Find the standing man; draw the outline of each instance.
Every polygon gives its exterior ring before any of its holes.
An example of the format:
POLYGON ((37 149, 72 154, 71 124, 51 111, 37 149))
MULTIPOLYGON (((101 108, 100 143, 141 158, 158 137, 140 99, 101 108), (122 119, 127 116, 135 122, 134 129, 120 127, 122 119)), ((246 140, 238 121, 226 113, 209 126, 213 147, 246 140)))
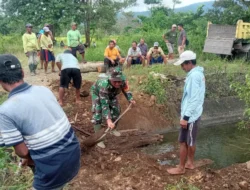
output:
POLYGON ((80 103, 80 91, 82 80, 79 64, 78 66, 78 60, 73 56, 71 51, 69 50, 65 50, 64 53, 59 54, 56 58, 56 63, 60 71, 60 79, 59 98, 59 103, 62 107, 63 105, 63 101, 65 90, 66 87, 67 89, 71 80, 72 79, 73 79, 73 83, 75 88, 76 88, 76 103, 80 103))
MULTIPOLYGON (((95 132, 99 131, 101 129, 101 125, 104 120, 105 122, 109 128, 113 129, 112 132, 115 136, 120 136, 120 132, 118 132, 115 128, 115 123, 114 125, 115 120, 119 117, 120 113, 120 106, 118 102, 117 95, 121 93, 122 92, 125 96, 127 100, 131 103, 135 104, 135 101, 134 101, 128 85, 128 82, 118 67, 117 67, 112 70, 112 71, 108 79, 98 79, 96 83, 91 87, 92 105, 92 107, 94 127, 95 132)), ((105 148, 105 144, 102 142, 100 142, 96 145, 101 148, 105 148)))
POLYGON ((112 40, 109 41, 109 46, 105 49, 104 56, 105 57, 104 60, 104 65, 106 69, 106 72, 109 72, 109 69, 112 67, 116 67, 120 65, 120 62, 124 62, 124 60, 120 55, 119 51, 115 46, 115 42, 112 40))
POLYGON ((32 32, 32 27, 34 27, 30 24, 26 24, 26 33, 22 36, 24 52, 28 58, 28 63, 31 75, 33 76, 36 75, 36 70, 38 62, 38 55, 40 50, 38 44, 37 38, 35 34, 35 33, 32 32))
POLYGON ((200 123, 200 118, 202 114, 203 110, 203 106, 205 94, 205 79, 203 71, 204 71, 203 67, 196 66, 196 54, 191 51, 184 51, 180 56, 180 60, 173 65, 180 65, 184 71, 188 73, 185 82, 184 90, 181 105, 181 116, 180 125, 181 127, 179 136, 180 148, 180 163, 177 168, 168 169, 168 173, 175 175, 180 174, 184 174, 186 169, 191 169, 191 170, 195 168, 194 162, 194 158, 196 146, 195 147, 196 141, 197 133, 200 123))
MULTIPOLYGON (((144 39, 142 38, 141 37, 140 42, 138 46, 140 48, 142 56, 142 63, 144 67, 145 65, 145 61, 147 56, 148 48, 147 44, 146 44, 144 39)), ((147 64, 149 64, 148 62, 147 64)))
POLYGON ((53 49, 53 42, 51 36, 49 35, 50 33, 50 31, 48 27, 44 27, 43 30, 44 30, 44 34, 42 34, 40 42, 42 50, 42 55, 44 58, 44 65, 45 73, 48 74, 48 70, 47 72, 48 67, 48 63, 51 62, 52 62, 52 72, 55 72, 55 59, 53 49))
POLYGON ((178 29, 180 32, 178 40, 178 52, 180 56, 184 51, 185 50, 187 37, 186 32, 183 27, 183 24, 178 24, 178 29))
MULTIPOLYGON (((41 39, 42 34, 44 34, 44 30, 42 29, 41 29, 38 34, 37 39, 38 37, 38 44, 41 50, 42 53, 42 49, 40 41, 41 39)), ((41 68, 39 69, 43 69, 44 65, 44 60, 46 59, 42 56, 44 55, 40 53, 40 60, 41 68)), ((54 37, 51 31, 49 33, 49 34, 51 37, 53 43, 54 37)), ((50 26, 52 25, 46 23, 44 26, 44 27, 48 27, 50 30, 50 26)))
POLYGON ((171 30, 167 31, 163 36, 163 38, 166 43, 168 50, 168 59, 174 59, 174 47, 176 43, 177 38, 177 34, 176 30, 177 26, 176 24, 173 24, 171 30))
POLYGON ((85 52, 84 45, 81 44, 81 35, 79 31, 78 29, 77 31, 77 25, 74 21, 71 25, 71 27, 72 29, 68 31, 67 36, 67 43, 68 47, 71 49, 73 55, 77 58, 77 51, 78 51, 80 55, 81 53, 83 63, 87 63, 86 62, 84 59, 85 52))
POLYGON ((162 63, 167 64, 167 60, 166 56, 163 51, 161 47, 159 47, 159 43, 157 42, 155 42, 154 45, 154 47, 150 48, 147 54, 147 63, 150 65, 158 63, 162 63))
POLYGON ((56 98, 50 90, 42 86, 35 86, 25 83, 23 79, 24 75, 20 62, 15 56, 6 54, 4 55, 0 55, 0 84, 2 88, 9 92, 8 100, 3 103, 0 108, 0 146, 14 147, 15 152, 22 160, 22 165, 27 166, 34 167, 34 173, 33 190, 51 190, 53 189, 62 190, 64 186, 76 176, 80 167, 80 148, 79 143, 70 124, 66 115, 58 103, 56 98))
POLYGON ((139 47, 137 47, 137 42, 133 41, 135 42, 132 42, 132 47, 128 50, 127 63, 127 65, 128 69, 131 65, 140 64, 145 61, 141 54, 141 51, 139 47))

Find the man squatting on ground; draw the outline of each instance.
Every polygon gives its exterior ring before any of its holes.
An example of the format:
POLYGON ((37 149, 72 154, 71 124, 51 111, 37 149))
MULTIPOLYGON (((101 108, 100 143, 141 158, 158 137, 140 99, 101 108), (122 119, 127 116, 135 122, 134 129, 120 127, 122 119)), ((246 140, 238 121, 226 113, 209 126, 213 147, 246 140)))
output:
POLYGON ((161 47, 159 47, 159 43, 158 42, 154 42, 154 47, 150 48, 147 54, 147 64, 150 65, 154 64, 161 63, 167 64, 167 60, 166 56, 163 51, 161 47))
POLYGON ((60 71, 60 79, 59 98, 59 103, 62 107, 64 102, 63 101, 65 90, 66 87, 67 89, 72 78, 73 79, 73 83, 75 88, 76 88, 76 103, 81 103, 80 98, 80 90, 82 82, 82 79, 80 69, 78 62, 78 61, 75 56, 74 57, 71 51, 72 50, 65 50, 64 53, 59 54, 56 58, 56 63, 60 71))
POLYGON ((36 34, 32 32, 32 27, 34 27, 30 24, 26 24, 26 33, 22 36, 24 52, 28 58, 28 63, 31 75, 33 76, 36 75, 36 70, 38 63, 38 58, 40 50, 37 39, 36 34))
POLYGON ((191 51, 186 51, 181 54, 178 62, 174 63, 174 65, 181 65, 182 69, 187 73, 181 105, 181 118, 180 123, 181 127, 179 135, 180 149, 180 163, 177 168, 172 168, 168 170, 168 173, 173 174, 184 174, 186 169, 195 169, 194 160, 195 150, 196 146, 195 146, 198 128, 200 123, 200 118, 202 114, 203 110, 203 106, 205 94, 205 78, 203 72, 204 71, 203 67, 196 66, 196 54, 191 51))
MULTIPOLYGON (((109 78, 105 79, 98 79, 95 84, 91 87, 92 105, 92 107, 94 127, 95 132, 96 132, 101 129, 101 125, 105 120, 107 125, 107 126, 112 129, 112 133, 116 136, 120 136, 120 134, 117 130, 116 132, 114 122, 119 116, 120 114, 120 106, 118 102, 117 95, 121 93, 122 92, 130 103, 135 104, 132 94, 129 89, 128 82, 118 67, 112 70, 110 75, 109 78)), ((101 142, 97 144, 100 148, 105 148, 105 143, 101 142)))
POLYGON ((143 57, 142 58, 142 54, 141 51, 139 47, 137 47, 137 42, 135 41, 132 42, 132 46, 133 47, 129 48, 127 58, 127 68, 128 68, 132 65, 140 64, 145 61, 143 57))
POLYGON ((106 72, 109 72, 109 70, 111 67, 115 67, 119 66, 120 62, 124 62, 124 60, 121 56, 118 49, 116 48, 115 47, 115 42, 112 40, 109 41, 109 46, 105 49, 104 56, 105 57, 104 60, 104 65, 106 69, 106 72))
POLYGON ((57 101, 56 98, 48 88, 41 86, 35 86, 25 83, 23 79, 24 75, 20 62, 14 55, 0 55, 0 83, 3 89, 9 92, 8 99, 0 106, 0 146, 13 146, 16 154, 23 159, 21 164, 35 167, 34 172, 33 190, 61 190, 65 184, 72 180, 78 173, 80 166, 80 148, 79 143, 70 124, 66 115, 57 101))

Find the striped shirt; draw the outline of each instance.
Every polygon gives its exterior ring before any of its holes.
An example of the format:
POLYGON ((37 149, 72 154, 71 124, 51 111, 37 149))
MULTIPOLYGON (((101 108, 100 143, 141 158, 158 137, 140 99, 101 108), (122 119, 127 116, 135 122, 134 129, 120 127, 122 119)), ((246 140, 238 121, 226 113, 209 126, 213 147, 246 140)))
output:
POLYGON ((50 90, 44 87, 38 86, 32 86, 24 83, 10 92, 8 99, 0 107, 0 146, 14 146, 24 142, 28 148, 31 157, 35 164, 35 172, 33 185, 36 189, 43 190, 51 189, 59 187, 70 181, 78 172, 80 165, 80 150, 79 143, 73 131, 65 113, 57 102, 56 98, 50 90))

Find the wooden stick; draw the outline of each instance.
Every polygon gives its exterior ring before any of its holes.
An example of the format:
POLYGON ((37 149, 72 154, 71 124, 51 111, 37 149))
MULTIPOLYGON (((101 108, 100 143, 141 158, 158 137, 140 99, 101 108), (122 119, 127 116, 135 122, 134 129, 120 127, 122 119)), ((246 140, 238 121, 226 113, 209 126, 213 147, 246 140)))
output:
POLYGON ((83 130, 84 129, 79 129, 78 127, 74 126, 71 127, 74 128, 76 130, 89 136, 93 135, 92 134, 83 130))

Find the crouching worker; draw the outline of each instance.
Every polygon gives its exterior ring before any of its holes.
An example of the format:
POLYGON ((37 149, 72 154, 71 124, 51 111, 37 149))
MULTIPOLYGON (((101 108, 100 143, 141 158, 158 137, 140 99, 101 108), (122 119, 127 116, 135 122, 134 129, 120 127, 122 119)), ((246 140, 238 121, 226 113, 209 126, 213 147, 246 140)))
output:
MULTIPOLYGON (((116 129, 116 127, 114 123, 117 118, 119 117, 120 113, 120 106, 118 102, 117 95, 121 93, 122 92, 130 103, 135 104, 135 102, 133 99, 131 92, 129 90, 128 82, 125 77, 122 73, 119 68, 114 68, 111 72, 109 77, 105 79, 98 79, 95 84, 91 87, 92 103, 92 107, 94 127, 95 132, 96 132, 101 129, 101 124, 107 124, 108 127, 112 129, 111 133, 116 136, 120 136, 120 134, 116 129)), ((105 143, 101 142, 96 145, 100 147, 101 148, 105 148, 105 143)))
POLYGON ((124 62, 124 58, 122 58, 120 54, 118 49, 115 47, 115 43, 112 39, 110 42, 109 40, 109 46, 105 49, 104 56, 105 57, 104 61, 104 65, 106 69, 107 74, 108 73, 110 68, 119 66, 121 65, 119 64, 124 62))
POLYGON ((161 47, 159 47, 159 43, 157 42, 155 42, 154 45, 154 47, 150 48, 147 54, 147 63, 150 65, 154 64, 161 63, 167 64, 167 60, 166 56, 163 51, 161 47))
POLYGON ((66 115, 58 103, 54 95, 48 88, 41 86, 35 86, 25 83, 23 79, 24 75, 20 62, 14 55, 0 55, 0 83, 2 88, 9 92, 8 99, 0 106, 0 146, 13 146, 16 154, 22 159, 22 164, 23 166, 27 165, 34 168, 34 173, 33 190, 60 190, 77 175, 80 167, 80 148, 79 143, 70 124, 66 115))
POLYGON ((78 62, 78 61, 74 55, 72 54, 71 50, 65 50, 64 53, 60 54, 56 57, 56 63, 60 71, 60 79, 59 98, 59 103, 62 107, 64 102, 63 101, 65 90, 66 87, 67 89, 71 80, 72 78, 73 80, 73 84, 76 89, 76 103, 81 103, 80 98, 80 91, 82 80, 80 69, 78 62))

